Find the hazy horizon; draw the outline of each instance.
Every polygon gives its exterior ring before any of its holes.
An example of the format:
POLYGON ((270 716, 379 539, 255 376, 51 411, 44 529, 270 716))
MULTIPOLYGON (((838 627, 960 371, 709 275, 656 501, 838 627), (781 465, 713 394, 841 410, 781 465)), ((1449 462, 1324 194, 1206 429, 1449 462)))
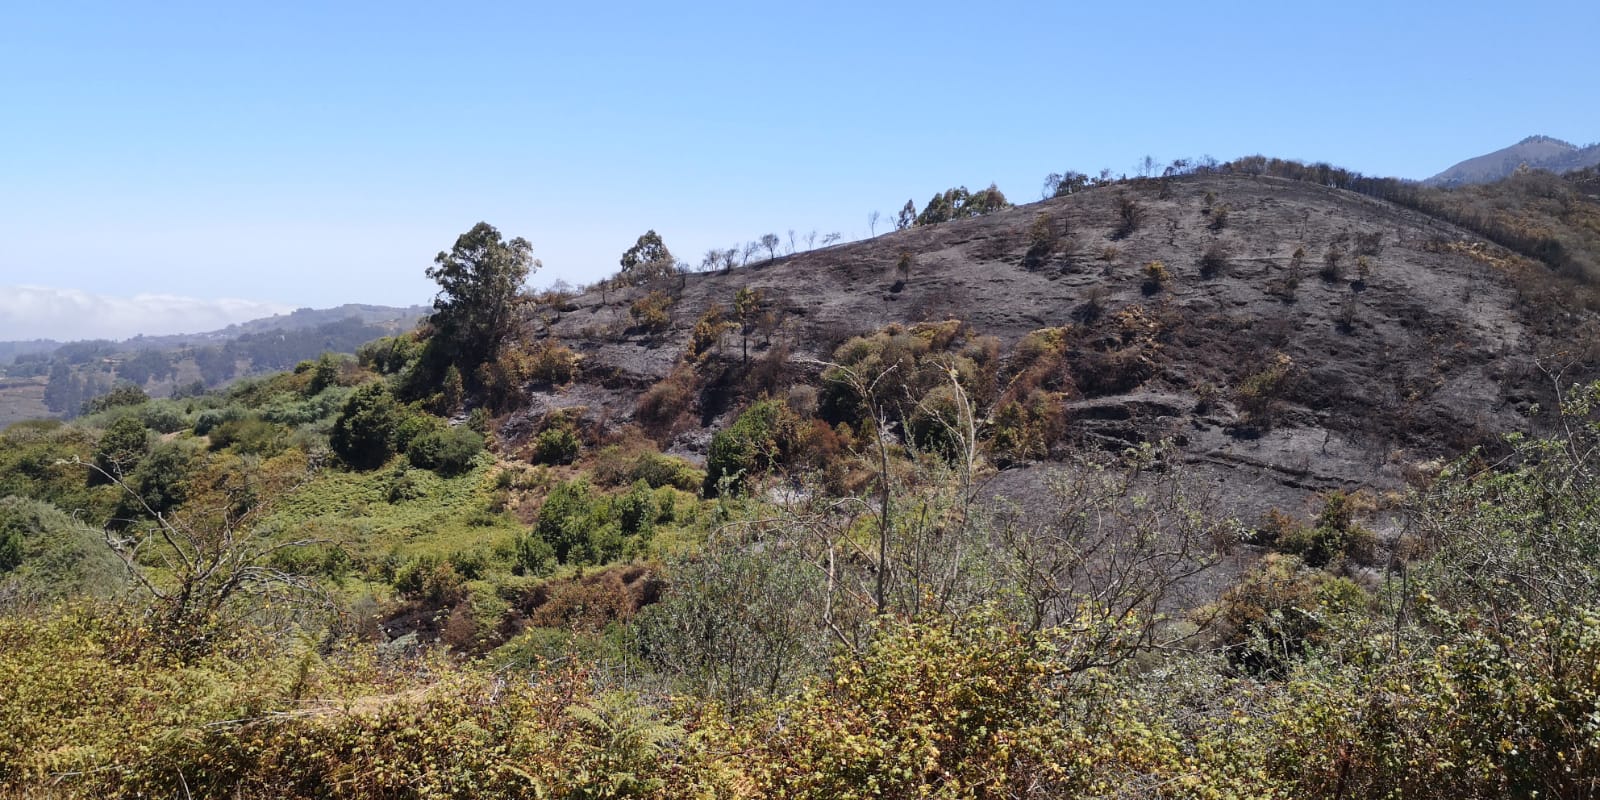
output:
POLYGON ((868 236, 871 211, 885 216, 951 186, 999 186, 1014 203, 1037 200, 1044 175, 1061 170, 1135 172, 1139 160, 1264 155, 1328 162, 1371 174, 1417 179, 1539 133, 1583 144, 1600 136, 1600 110, 1583 98, 1600 59, 1584 39, 1600 25, 1600 8, 1571 1, 1508 12, 1499 4, 1466 3, 1441 12, 1368 2, 1308 10, 1261 4, 1068 7, 1040 4, 814 4, 777 10, 717 2, 670 8, 395 5, 129 8, 110 3, 14 9, 0 32, 0 64, 13 79, 0 92, 14 120, 0 132, 0 340, 194 332, 297 307, 427 304, 435 289, 422 274, 434 255, 480 219, 530 241, 545 266, 529 283, 590 282, 616 270, 618 255, 650 228, 684 261, 770 233, 839 232, 846 241, 868 236))

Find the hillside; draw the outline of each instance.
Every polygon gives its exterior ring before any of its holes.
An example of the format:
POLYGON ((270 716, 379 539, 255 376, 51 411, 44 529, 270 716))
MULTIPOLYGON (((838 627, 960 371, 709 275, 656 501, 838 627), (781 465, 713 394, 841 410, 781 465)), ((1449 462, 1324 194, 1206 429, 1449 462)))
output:
POLYGON ((1594 166, 1600 164, 1600 143, 1579 147, 1564 141, 1545 136, 1531 136, 1514 145, 1460 162, 1426 180, 1425 184, 1445 187, 1489 183, 1509 177, 1521 167, 1548 171, 1559 174, 1594 166))
MULTIPOLYGON (((1011 208, 998 190, 945 192, 896 231, 870 240, 730 264, 723 272, 685 273, 653 230, 622 256, 623 271, 580 294, 520 289, 535 263, 530 244, 480 222, 436 258, 437 310, 422 325, 281 371, 162 399, 123 386, 70 420, 32 420, 0 429, 0 791, 0 796, 681 797, 1594 797, 1600 790, 1600 554, 1600 360, 1589 178, 1539 173, 1448 191, 1318 166, 1254 157, 1142 180, 1064 179, 1052 200, 1011 208)), ((246 333, 214 352, 274 358, 295 334, 246 333)), ((130 367, 88 342, 55 354, 89 369, 130 367)))
MULTIPOLYGON (((1595 317, 1555 309, 1543 266, 1484 242, 1475 234, 1407 209, 1344 191, 1275 178, 1216 174, 1099 188, 974 219, 912 229, 717 274, 689 274, 665 289, 675 295, 669 326, 653 333, 634 328, 628 309, 646 290, 585 294, 546 314, 538 332, 583 355, 583 376, 571 387, 536 393, 527 412, 507 424, 511 433, 536 430, 541 414, 576 405, 616 426, 636 419, 638 397, 674 373, 702 314, 714 303, 730 309, 741 287, 759 291, 776 324, 752 337, 751 364, 778 348, 789 353, 783 379, 765 381, 779 392, 789 380, 812 380, 845 340, 893 324, 959 319, 976 336, 995 336, 1007 352, 1033 330, 1062 326, 1067 332, 1065 431, 1046 461, 1082 444, 1115 450, 1140 442, 1176 440, 1190 466, 1226 487, 1252 487, 1237 494, 1250 512, 1303 505, 1310 494, 1336 488, 1397 489, 1423 462, 1496 439, 1525 423, 1525 411, 1550 400, 1540 361, 1578 341, 1585 344, 1567 379, 1579 379, 1594 362, 1595 317), (1274 374, 1271 396, 1255 414, 1245 410, 1244 388, 1274 374), (1027 257, 1041 218, 1058 239, 1046 257, 1027 257), (1137 227, 1122 236, 1120 206, 1136 204, 1137 227), (896 266, 911 253, 908 275, 896 266), (1154 261, 1166 278, 1150 279, 1154 261)), ((667 450, 702 460, 709 438, 753 395, 737 334, 724 334, 719 355, 695 366, 693 411, 661 441, 667 450)))

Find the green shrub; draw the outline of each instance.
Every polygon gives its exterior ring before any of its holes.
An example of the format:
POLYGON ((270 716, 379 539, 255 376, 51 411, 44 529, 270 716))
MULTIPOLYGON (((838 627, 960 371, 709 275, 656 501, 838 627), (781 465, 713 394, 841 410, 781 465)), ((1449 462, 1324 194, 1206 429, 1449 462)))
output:
POLYGON ((581 450, 581 443, 575 431, 568 425, 558 425, 542 431, 536 438, 533 455, 535 463, 554 465, 562 465, 569 464, 576 460, 581 450))
POLYGON ((474 431, 458 426, 424 432, 412 440, 407 447, 406 454, 411 464, 419 468, 428 469, 445 476, 459 475, 471 469, 475 464, 477 456, 484 450, 484 438, 474 431))
POLYGON ((394 580, 394 586, 406 598, 425 602, 436 606, 451 605, 461 600, 465 593, 464 584, 465 580, 449 561, 443 561, 433 556, 424 555, 408 562, 397 571, 394 580))
POLYGON ((1145 264, 1143 270, 1145 278, 1143 286, 1143 292, 1148 295, 1157 293, 1167 286, 1171 278, 1170 273, 1162 261, 1152 261, 1145 264))
POLYGON ((738 491, 749 477, 765 472, 782 463, 795 441, 796 435, 796 422, 785 404, 778 400, 766 399, 753 404, 730 426, 714 435, 710 446, 703 488, 707 495, 716 495, 725 486, 731 491, 738 491))
POLYGON ((349 464, 358 469, 370 469, 382 464, 395 452, 398 426, 406 415, 382 382, 372 382, 358 388, 350 397, 335 424, 330 437, 330 444, 335 452, 349 464))
POLYGON ((621 533, 625 535, 640 535, 647 539, 653 530, 658 511, 655 497, 649 484, 641 480, 635 483, 628 492, 617 500, 617 508, 621 533))
POLYGON ((1276 546, 1280 551, 1300 556, 1306 564, 1315 567, 1338 565, 1348 561, 1359 563, 1370 563, 1376 550, 1376 534, 1353 521, 1358 499, 1343 492, 1333 491, 1324 497, 1324 506, 1313 526, 1286 525, 1278 532, 1276 546))
MULTIPOLYGON (((158 443, 133 473, 128 484, 135 494, 139 507, 126 509, 135 513, 142 513, 145 508, 156 513, 164 513, 178 506, 188 497, 190 478, 201 462, 191 443, 180 441, 158 443)), ((129 506, 129 498, 124 497, 123 504, 125 508, 129 506)))
POLYGON ((189 427, 187 416, 177 403, 170 401, 153 401, 144 405, 140 410, 142 420, 146 427, 163 434, 173 433, 189 427))
POLYGON ((1053 221, 1046 213, 1038 213, 1030 227, 1028 235, 1029 246, 1024 256, 1023 265, 1026 269, 1037 269, 1047 262, 1059 243, 1060 236, 1053 221))
POLYGON ((243 419, 248 413, 242 406, 230 404, 220 408, 208 409, 199 413, 193 426, 193 432, 198 436, 207 436, 215 428, 227 422, 243 419))
POLYGON ((256 417, 248 417, 226 422, 213 429, 209 435, 211 449, 216 450, 228 449, 236 453, 270 457, 282 452, 287 445, 288 431, 280 426, 256 417))
MULTIPOLYGON (((149 451, 149 432, 137 416, 125 416, 113 423, 102 436, 95 449, 93 464, 107 475, 120 479, 132 473, 149 451)), ((91 483, 97 483, 107 478, 97 473, 91 479, 91 483)))
POLYGON ((584 479, 561 483, 551 490, 540 510, 534 529, 535 534, 549 545, 557 561, 566 564, 600 564, 615 558, 621 553, 622 539, 620 528, 612 517, 610 503, 602 496, 598 496, 584 479))
POLYGON ((4 529, 0 531, 0 574, 8 572, 20 565, 22 560, 22 535, 20 531, 4 529))
POLYGON ((558 562, 555 552, 551 544, 536 532, 530 532, 517 539, 515 548, 515 570, 525 575, 542 576, 550 574, 558 562))
POLYGON ((651 451, 638 455, 628 476, 637 481, 642 481, 654 488, 670 487, 689 492, 697 491, 702 485, 706 475, 684 459, 651 451))

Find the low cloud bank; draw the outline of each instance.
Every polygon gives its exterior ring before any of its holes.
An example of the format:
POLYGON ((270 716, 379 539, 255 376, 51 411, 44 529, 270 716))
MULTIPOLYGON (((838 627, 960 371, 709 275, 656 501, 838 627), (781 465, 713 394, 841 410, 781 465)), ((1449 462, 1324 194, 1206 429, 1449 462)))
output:
POLYGON ((164 294, 140 294, 130 297, 97 294, 80 290, 30 285, 0 286, 0 340, 27 340, 45 338, 65 341, 96 338, 122 339, 142 334, 151 336, 210 331, 232 324, 291 311, 290 307, 273 303, 235 299, 206 299, 164 294))

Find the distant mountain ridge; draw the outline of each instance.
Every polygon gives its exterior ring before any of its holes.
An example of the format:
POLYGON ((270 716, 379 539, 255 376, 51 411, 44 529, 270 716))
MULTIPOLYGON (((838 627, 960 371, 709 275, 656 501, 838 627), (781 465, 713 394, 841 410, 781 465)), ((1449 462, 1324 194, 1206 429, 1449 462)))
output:
POLYGON ((1425 180, 1425 184, 1444 187, 1493 182, 1508 177, 1524 165, 1531 169, 1541 169, 1559 174, 1593 166, 1600 165, 1600 143, 1580 147, 1553 137, 1534 135, 1511 146, 1463 161, 1425 180))
POLYGON ((431 312, 431 306, 392 307, 379 305, 350 303, 327 309, 300 308, 287 314, 280 314, 230 325, 220 330, 191 334, 179 334, 160 336, 138 336, 122 341, 123 346, 135 349, 176 347, 218 342, 249 334, 257 334, 277 330, 289 331, 306 329, 354 318, 367 325, 379 325, 396 322, 405 323, 400 327, 405 327, 431 312))
MULTIPOLYGON (((365 325, 391 325, 397 328, 406 328, 431 312, 430 306, 393 307, 369 304, 350 303, 327 309, 301 308, 286 314, 278 314, 231 325, 218 330, 157 336, 137 336, 111 344, 122 350, 164 350, 199 345, 222 343, 249 334, 258 334, 276 330, 287 331, 303 330, 355 318, 365 325)), ((18 356, 52 352, 69 342, 47 339, 20 341, 0 341, 0 365, 11 362, 18 356)))

